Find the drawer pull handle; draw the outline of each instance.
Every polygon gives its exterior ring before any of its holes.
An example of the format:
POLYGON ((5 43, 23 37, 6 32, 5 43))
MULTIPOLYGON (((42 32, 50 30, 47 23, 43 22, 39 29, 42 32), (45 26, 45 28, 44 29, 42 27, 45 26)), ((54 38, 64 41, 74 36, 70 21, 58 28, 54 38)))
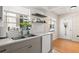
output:
POLYGON ((0 53, 5 52, 7 50, 5 49, 1 50, 0 49, 0 53))
POLYGON ((30 48, 33 46, 31 45, 29 46, 27 47, 30 48))

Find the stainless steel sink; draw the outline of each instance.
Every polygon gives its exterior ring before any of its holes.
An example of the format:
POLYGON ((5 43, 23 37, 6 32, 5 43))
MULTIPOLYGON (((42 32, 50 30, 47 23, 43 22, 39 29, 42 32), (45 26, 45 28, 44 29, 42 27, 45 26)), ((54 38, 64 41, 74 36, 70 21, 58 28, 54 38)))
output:
POLYGON ((37 35, 31 34, 26 36, 15 37, 11 38, 14 40, 22 39, 30 37, 33 37, 37 35))
POLYGON ((30 37, 36 36, 37 35, 31 34, 27 36, 30 37))

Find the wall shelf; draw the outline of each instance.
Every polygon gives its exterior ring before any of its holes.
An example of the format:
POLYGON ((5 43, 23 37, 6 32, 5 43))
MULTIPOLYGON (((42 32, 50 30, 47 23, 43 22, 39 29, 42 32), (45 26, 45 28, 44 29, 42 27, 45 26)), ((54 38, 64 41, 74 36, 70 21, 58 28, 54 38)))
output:
POLYGON ((35 13, 31 15, 35 16, 42 17, 47 17, 47 16, 37 13, 35 13))

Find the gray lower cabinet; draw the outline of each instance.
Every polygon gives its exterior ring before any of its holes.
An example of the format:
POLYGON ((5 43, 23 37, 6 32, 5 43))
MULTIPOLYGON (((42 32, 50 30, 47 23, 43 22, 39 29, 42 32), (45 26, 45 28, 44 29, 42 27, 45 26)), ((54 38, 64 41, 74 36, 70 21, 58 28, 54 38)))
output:
POLYGON ((41 51, 41 37, 36 37, 38 38, 35 38, 23 41, 24 42, 18 42, 14 44, 10 44, 3 47, 0 47, 0 52, 3 53, 40 53, 41 51))
POLYGON ((17 49, 13 52, 20 53, 40 53, 41 51, 41 38, 39 37, 40 38, 36 38, 29 40, 29 43, 25 46, 19 49, 17 49))
POLYGON ((41 48, 42 45, 41 42, 42 44, 41 39, 41 37, 37 38, 30 40, 30 43, 28 49, 30 53, 40 53, 41 51, 42 46, 41 48))

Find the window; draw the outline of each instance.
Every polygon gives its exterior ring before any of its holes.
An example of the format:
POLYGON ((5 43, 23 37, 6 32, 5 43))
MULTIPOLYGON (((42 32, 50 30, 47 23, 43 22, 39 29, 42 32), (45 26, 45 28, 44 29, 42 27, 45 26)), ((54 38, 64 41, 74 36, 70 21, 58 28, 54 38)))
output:
POLYGON ((17 17, 16 16, 16 14, 8 12, 7 11, 7 16, 17 17))
POLYGON ((10 23, 16 23, 16 18, 8 17, 7 15, 7 22, 10 23))
POLYGON ((20 31, 20 22, 26 21, 30 21, 29 20, 28 16, 27 16, 20 14, 15 13, 7 11, 6 10, 4 15, 6 18, 7 29, 8 31, 11 30, 18 30, 19 29, 20 31), (22 15, 22 16, 21 17, 21 15, 22 15))
POLYGON ((15 28, 16 28, 17 22, 17 15, 13 13, 7 12, 6 13, 6 18, 7 26, 8 30, 15 28))
POLYGON ((51 19, 50 27, 50 31, 55 31, 56 21, 55 19, 51 19))

